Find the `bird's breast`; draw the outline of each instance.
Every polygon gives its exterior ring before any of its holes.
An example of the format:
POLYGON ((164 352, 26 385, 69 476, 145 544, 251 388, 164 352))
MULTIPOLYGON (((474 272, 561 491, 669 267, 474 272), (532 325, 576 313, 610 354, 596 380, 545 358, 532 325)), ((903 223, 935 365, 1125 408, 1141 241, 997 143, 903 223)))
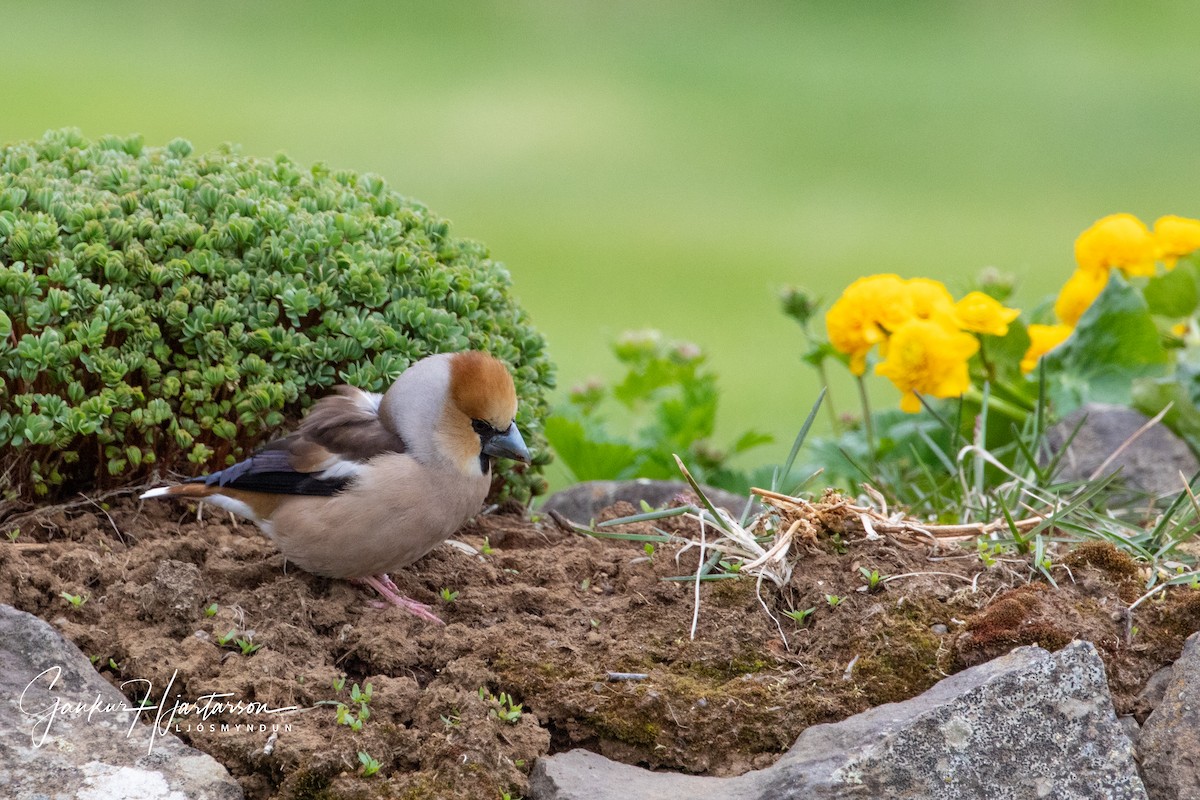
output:
POLYGON ((491 483, 487 476, 469 477, 453 471, 425 468, 408 455, 386 454, 369 461, 346 490, 328 498, 295 498, 281 504, 272 519, 274 530, 272 538, 286 557, 307 571, 338 578, 360 577, 398 569, 414 562, 452 534, 481 509, 491 483))

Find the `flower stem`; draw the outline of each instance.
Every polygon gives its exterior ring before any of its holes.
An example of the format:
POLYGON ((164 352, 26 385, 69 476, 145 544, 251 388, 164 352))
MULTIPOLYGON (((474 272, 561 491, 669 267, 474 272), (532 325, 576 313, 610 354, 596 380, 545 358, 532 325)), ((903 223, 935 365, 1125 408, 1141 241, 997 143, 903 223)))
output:
POLYGON ((981 363, 984 369, 986 382, 992 383, 996 383, 996 372, 994 364, 990 360, 987 355, 985 337, 979 336, 979 352, 981 363))
POLYGON ((873 464, 876 459, 876 451, 873 425, 865 382, 862 376, 856 376, 856 381, 858 386, 860 401, 862 407, 864 428, 870 459, 873 464))
MULTIPOLYGON (((993 394, 989 394, 987 401, 989 412, 996 412, 1017 422, 1022 423, 1028 418, 1030 412, 1015 404, 997 397, 993 394)), ((978 403, 982 403, 984 398, 980 390, 973 386, 963 394, 963 398, 978 403)))
POLYGON ((836 411, 834 405, 832 394, 829 389, 830 384, 824 362, 823 360, 817 364, 817 370, 822 386, 826 387, 826 400, 825 404, 831 425, 831 430, 835 435, 841 432, 836 411))

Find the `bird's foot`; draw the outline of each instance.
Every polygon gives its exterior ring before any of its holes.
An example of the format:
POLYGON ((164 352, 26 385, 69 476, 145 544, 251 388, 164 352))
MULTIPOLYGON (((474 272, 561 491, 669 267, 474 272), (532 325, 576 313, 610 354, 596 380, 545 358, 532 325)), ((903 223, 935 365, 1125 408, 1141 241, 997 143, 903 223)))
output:
POLYGON ((353 582, 368 586, 374 589, 389 603, 418 617, 439 625, 445 625, 444 621, 435 615, 430 606, 408 598, 400 594, 397 586, 386 574, 380 574, 351 580, 353 582))

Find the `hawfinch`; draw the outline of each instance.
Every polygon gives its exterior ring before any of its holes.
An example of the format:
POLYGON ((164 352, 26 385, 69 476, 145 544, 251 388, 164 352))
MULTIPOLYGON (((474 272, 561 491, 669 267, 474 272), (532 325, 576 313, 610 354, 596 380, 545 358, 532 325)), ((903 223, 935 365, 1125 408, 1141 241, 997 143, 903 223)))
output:
POLYGON ((382 396, 345 385, 314 405, 294 433, 274 441, 249 458, 215 473, 175 486, 151 489, 141 496, 201 499, 251 520, 265 532, 287 559, 310 573, 371 585, 385 600, 418 616, 441 624, 428 606, 402 596, 387 573, 415 562, 448 537, 480 510, 491 485, 493 460, 500 457, 529 463, 529 453, 514 420, 518 403, 511 375, 500 361, 479 351, 429 356, 410 366, 382 396))

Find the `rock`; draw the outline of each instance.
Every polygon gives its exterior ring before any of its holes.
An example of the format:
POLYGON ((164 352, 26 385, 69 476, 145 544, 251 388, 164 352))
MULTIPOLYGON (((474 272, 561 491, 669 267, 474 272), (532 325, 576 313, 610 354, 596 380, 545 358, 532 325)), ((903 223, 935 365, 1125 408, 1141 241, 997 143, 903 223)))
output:
MULTIPOLYGON (((52 798, 79 798, 83 800, 239 800, 244 793, 218 761, 186 745, 170 732, 153 736, 151 726, 134 718, 127 699, 95 672, 87 657, 41 619, 0 603, 0 731, 0 796, 17 800, 48 800, 52 798), (64 709, 82 702, 83 714, 70 714, 64 709)), ((153 713, 142 716, 153 722, 153 713)))
MULTIPOLYGON (((1070 414, 1046 432, 1046 440, 1052 453, 1058 452, 1078 424, 1079 429, 1061 461, 1055 478, 1062 481, 1086 480, 1115 452, 1150 420, 1144 415, 1127 407, 1099 404, 1088 404, 1070 414)), ((1183 489, 1180 471, 1189 479, 1200 469, 1200 463, 1186 443, 1160 422, 1146 430, 1103 469, 1103 476, 1121 468, 1119 480, 1132 489, 1157 495, 1174 495, 1183 489)))
POLYGON ((951 676, 917 698, 901 703, 883 705, 838 723, 812 726, 803 732, 790 750, 773 767, 732 778, 711 778, 646 771, 579 750, 539 759, 531 776, 530 797, 534 800, 634 800, 692 798, 696 800, 766 800, 852 798, 981 798, 1134 799, 1147 797, 1133 758, 1133 748, 1113 710, 1101 661, 1092 644, 1076 641, 1054 655, 1036 646, 1018 648, 1009 654, 951 676))
POLYGON ((1144 725, 1149 716, 1160 704, 1173 677, 1173 665, 1168 665, 1156 671, 1148 680, 1135 699, 1134 714, 1140 726, 1144 725))
MULTIPOLYGON (((551 495, 542 505, 540 510, 544 513, 554 511, 579 525, 587 525, 598 516, 599 512, 622 501, 632 504, 635 508, 639 508, 642 501, 655 508, 673 505, 678 496, 692 496, 690 486, 681 481, 637 479, 628 481, 591 481, 580 483, 551 495)), ((747 498, 714 487, 702 486, 706 496, 718 507, 726 509, 737 519, 742 515, 747 503, 747 498)), ((761 510, 756 503, 752 511, 761 510)))
POLYGON ((1161 699, 1142 727, 1137 749, 1147 789, 1155 800, 1197 800, 1200 796, 1200 633, 1194 633, 1186 640, 1180 658, 1176 661, 1161 699))
POLYGON ((139 594, 141 605, 153 619, 171 620, 181 624, 194 619, 198 608, 202 607, 200 589, 204 584, 199 567, 194 564, 167 559, 159 565, 153 580, 141 587, 139 594))

